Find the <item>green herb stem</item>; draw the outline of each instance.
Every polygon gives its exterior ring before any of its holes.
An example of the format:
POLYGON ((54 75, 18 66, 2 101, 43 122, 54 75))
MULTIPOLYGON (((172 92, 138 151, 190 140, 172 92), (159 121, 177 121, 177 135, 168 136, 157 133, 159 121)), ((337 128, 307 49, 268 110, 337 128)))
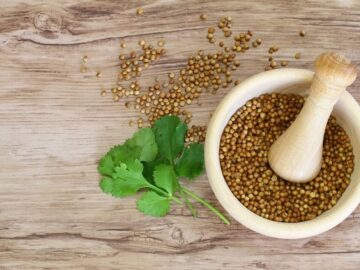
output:
POLYGON ((179 204, 183 204, 181 200, 175 196, 171 195, 165 191, 150 183, 148 183, 148 187, 161 194, 166 196, 167 197, 168 197, 174 201, 179 204))
POLYGON ((197 210, 193 205, 188 199, 187 195, 181 187, 180 188, 180 194, 183 199, 184 199, 185 203, 188 207, 193 217, 196 217, 197 215, 197 210))
POLYGON ((182 187, 182 189, 184 192, 195 200, 199 202, 210 209, 212 211, 226 224, 229 225, 230 223, 230 222, 219 210, 214 207, 208 202, 195 194, 189 190, 184 187, 182 187))

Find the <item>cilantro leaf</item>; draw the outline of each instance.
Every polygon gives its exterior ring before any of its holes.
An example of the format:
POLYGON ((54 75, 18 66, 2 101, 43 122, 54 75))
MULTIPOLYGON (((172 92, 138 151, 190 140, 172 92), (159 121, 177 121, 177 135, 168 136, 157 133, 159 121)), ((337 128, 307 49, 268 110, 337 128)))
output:
POLYGON ((127 165, 123 163, 119 166, 115 168, 115 172, 112 176, 114 180, 112 188, 112 195, 116 197, 123 197, 131 195, 134 195, 137 191, 141 189, 149 186, 149 184, 146 180, 142 175, 143 167, 142 163, 138 160, 134 160, 127 165))
POLYGON ((140 160, 141 161, 149 162, 155 159, 158 151, 158 148, 156 143, 154 134, 151 128, 143 128, 139 130, 139 131, 135 133, 133 137, 125 142, 125 146, 126 145, 132 149, 137 150, 135 154, 136 154, 136 158, 140 160))
POLYGON ((114 163, 112 157, 109 155, 105 155, 100 161, 98 167, 98 172, 102 175, 107 176, 111 176, 113 172, 114 167, 114 163))
POLYGON ((101 175, 106 176, 112 176, 115 170, 115 167, 120 165, 121 163, 125 163, 125 164, 132 160, 136 159, 136 154, 133 158, 135 152, 137 152, 125 145, 118 145, 113 147, 107 152, 107 153, 100 161, 98 167, 98 171, 101 175))
POLYGON ((173 201, 179 204, 185 204, 175 193, 179 192, 180 196, 184 198, 186 204, 195 216, 196 212, 193 206, 187 198, 191 198, 207 207, 212 211, 227 224, 230 224, 227 218, 205 200, 201 198, 180 184, 178 180, 179 176, 185 177, 192 180, 203 172, 204 168, 204 152, 203 145, 197 144, 192 144, 188 147, 184 149, 184 141, 188 126, 175 116, 164 116, 156 121, 152 128, 144 128, 135 133, 132 138, 126 140, 123 144, 115 146, 108 151, 99 161, 98 170, 103 177, 99 183, 100 188, 104 193, 108 193, 115 197, 123 197, 135 194, 142 189, 146 188, 148 190, 137 200, 137 209, 147 215, 158 217, 165 216, 169 211, 171 202, 173 201))
POLYGON ((137 206, 138 210, 142 212, 146 215, 148 215, 156 217, 161 217, 166 215, 169 211, 170 206, 170 202, 169 198, 158 195, 157 193, 152 191, 147 191, 149 192, 144 193, 141 197, 137 202, 137 206))
POLYGON ((164 164, 169 164, 169 162, 164 158, 158 157, 154 160, 149 162, 144 162, 143 164, 144 166, 143 175, 149 182, 154 183, 154 181, 153 177, 154 171, 157 165, 164 164))
POLYGON ((100 181, 99 185, 101 189, 104 193, 112 193, 113 187, 113 180, 110 178, 105 177, 100 181))
POLYGON ((171 195, 175 194, 174 193, 178 188, 178 184, 177 177, 174 170, 172 165, 161 164, 156 167, 154 173, 154 178, 155 184, 159 187, 164 189, 171 195))
POLYGON ((147 162, 154 160, 157 155, 158 150, 156 145, 155 136, 151 128, 144 128, 136 132, 133 137, 121 145, 117 145, 110 149, 106 155, 101 159, 99 163, 98 170, 100 174, 106 176, 110 176, 114 173, 115 167, 120 165, 122 163, 129 164, 127 163, 131 162, 136 159, 147 162))
POLYGON ((182 155, 178 161, 177 162, 175 168, 178 175, 181 176, 185 177, 191 180, 200 175, 201 175, 204 169, 204 148, 203 144, 194 143, 186 147, 182 155))
POLYGON ((182 150, 184 146, 184 140, 185 134, 187 130, 187 125, 181 122, 177 116, 164 116, 156 121, 153 126, 153 130, 155 135, 156 142, 158 146, 160 156, 165 158, 172 164, 176 158, 182 150))
POLYGON ((137 158, 139 150, 134 147, 135 148, 130 148, 129 146, 124 143, 125 144, 115 146, 112 148, 110 150, 107 154, 107 155, 111 156, 112 159, 115 167, 120 165, 122 163, 127 163, 128 160, 133 160, 137 158))

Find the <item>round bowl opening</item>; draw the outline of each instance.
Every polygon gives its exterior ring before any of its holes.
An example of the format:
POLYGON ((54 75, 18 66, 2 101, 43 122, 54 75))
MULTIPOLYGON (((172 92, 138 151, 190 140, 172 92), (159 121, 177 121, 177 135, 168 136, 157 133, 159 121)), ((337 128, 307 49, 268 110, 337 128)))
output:
POLYGON ((250 99, 265 93, 277 92, 284 93, 294 93, 306 96, 313 77, 313 72, 308 70, 287 68, 287 69, 272 70, 255 75, 244 81, 228 93, 220 103, 214 113, 208 126, 207 134, 205 144, 205 163, 209 181, 213 191, 221 204, 232 217, 250 229, 259 233, 272 237, 288 239, 304 238, 319 234, 328 230, 340 223, 356 208, 360 200, 360 107, 351 95, 345 91, 334 108, 333 114, 349 136, 352 144, 355 158, 355 165, 350 184, 335 206, 312 220, 296 223, 288 223, 272 221, 259 216, 248 209, 240 203, 230 190, 222 174, 219 158, 219 148, 221 135, 228 121, 234 113, 250 99))

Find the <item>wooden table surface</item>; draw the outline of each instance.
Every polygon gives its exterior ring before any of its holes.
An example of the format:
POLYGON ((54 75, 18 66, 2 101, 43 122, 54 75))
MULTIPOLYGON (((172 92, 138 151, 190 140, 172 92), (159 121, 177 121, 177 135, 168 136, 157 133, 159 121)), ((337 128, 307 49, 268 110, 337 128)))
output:
MULTIPOLYGON (((333 1, 266 1, 82 1, 24 1, 2 0, 0 4, 0 208, 0 269, 253 269, 360 269, 360 208, 337 227, 319 236, 300 240, 280 240, 268 238, 251 231, 233 220, 230 226, 223 225, 212 213, 200 206, 199 218, 193 219, 187 209, 176 207, 164 218, 145 217, 135 209, 135 198, 115 199, 102 193, 98 187, 97 160, 111 146, 130 136, 137 129, 128 125, 129 119, 137 119, 137 111, 126 109, 123 102, 113 103, 110 96, 100 98, 100 90, 110 88, 116 81, 120 38, 131 48, 136 48, 139 38, 155 43, 162 37, 166 43, 167 54, 147 70, 141 78, 142 85, 147 86, 157 76, 161 81, 169 71, 176 72, 185 65, 187 57, 199 49, 210 50, 214 47, 205 39, 207 27, 215 24, 223 16, 233 16, 233 33, 250 30, 264 41, 260 48, 250 50, 240 56, 241 64, 234 77, 240 80, 262 71, 267 62, 267 49, 276 43, 279 47, 278 59, 288 59, 290 67, 311 68, 314 58, 323 51, 336 50, 343 52, 356 63, 360 64, 360 2, 355 0, 333 1), (81 60, 84 54, 89 56, 87 73, 80 73, 81 60), (207 22, 200 21, 199 15, 204 12, 209 16, 207 22), (143 16, 136 16, 137 7, 144 7, 143 16), (297 34, 302 28, 308 33, 303 39, 297 34), (102 70, 103 78, 95 78, 96 70, 102 70), (293 59, 296 52, 302 52, 301 60, 293 59)), ((200 98, 202 106, 193 106, 194 124, 206 124, 210 114, 229 89, 219 91, 217 95, 205 94, 200 98)), ((205 175, 190 187, 219 207, 205 175)), ((360 101, 360 79, 348 90, 360 101)))

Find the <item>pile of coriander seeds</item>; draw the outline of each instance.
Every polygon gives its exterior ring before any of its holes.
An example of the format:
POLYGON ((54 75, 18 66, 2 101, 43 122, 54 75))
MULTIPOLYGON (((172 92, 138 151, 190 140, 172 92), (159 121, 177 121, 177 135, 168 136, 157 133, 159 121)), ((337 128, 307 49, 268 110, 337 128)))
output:
MULTIPOLYGON (((116 85, 109 90, 102 89, 99 94, 104 98, 110 93, 114 102, 121 102, 129 109, 136 109, 142 116, 128 122, 131 127, 136 123, 139 128, 150 125, 163 115, 171 114, 181 116, 186 123, 190 123, 193 114, 187 110, 187 106, 194 104, 201 106, 198 98, 205 93, 217 94, 218 89, 240 84, 240 80, 233 78, 233 73, 240 65, 239 54, 245 53, 251 48, 258 48, 262 43, 262 39, 258 37, 253 37, 253 32, 249 30, 238 33, 233 33, 232 26, 233 21, 231 17, 227 16, 219 19, 216 25, 207 28, 207 41, 217 47, 217 52, 207 53, 201 49, 189 56, 185 67, 174 73, 169 73, 166 81, 155 80, 154 84, 147 86, 142 86, 141 76, 144 69, 150 68, 153 63, 166 55, 165 43, 163 39, 157 41, 157 47, 144 40, 138 40, 139 50, 134 48, 128 53, 124 53, 124 49, 128 47, 124 40, 120 40, 119 69, 116 85), (233 43, 226 46, 223 38, 228 39, 233 39, 233 43)), ((205 132, 206 126, 194 126, 187 132, 187 141, 194 141, 203 142, 205 138, 205 132)), ((288 66, 288 60, 281 60, 279 65, 275 60, 274 54, 280 48, 274 45, 269 48, 269 63, 265 66, 265 70, 288 66)), ((82 73, 89 72, 88 63, 89 57, 84 55, 80 70, 82 73)), ((135 16, 144 16, 145 12, 143 8, 138 8, 135 16)), ((207 21, 208 14, 200 14, 200 21, 207 21)), ((95 74, 98 79, 102 77, 102 72, 97 70, 95 74)), ((299 31, 300 38, 305 36, 305 31, 299 31)))
POLYGON ((275 174, 268 164, 268 150, 275 140, 289 127, 300 111, 304 103, 304 97, 293 94, 274 94, 262 95, 250 100, 233 115, 225 128, 221 138, 219 153, 221 166, 224 177, 230 189, 236 198, 251 211, 267 219, 283 222, 299 222, 313 219, 334 206, 343 194, 350 182, 350 177, 354 167, 354 157, 349 137, 334 117, 330 117, 326 128, 323 147, 323 154, 321 171, 315 179, 306 183, 295 183, 286 181, 275 174))
MULTIPOLYGON (((192 104, 200 106, 199 97, 205 93, 216 95, 219 89, 239 84, 240 81, 233 78, 233 74, 240 66, 239 55, 246 52, 251 48, 256 48, 262 44, 261 38, 254 38, 251 30, 239 33, 232 33, 232 17, 221 17, 216 26, 207 28, 207 38, 218 50, 208 53, 200 49, 188 57, 186 65, 177 72, 169 73, 165 81, 156 80, 152 85, 144 87, 141 82, 141 76, 144 69, 151 68, 152 63, 163 57, 166 53, 165 46, 165 41, 161 39, 157 43, 157 47, 144 40, 138 40, 139 49, 134 49, 128 53, 124 53, 124 49, 128 47, 124 40, 120 41, 119 68, 117 79, 117 84, 109 90, 101 90, 101 96, 106 97, 110 93, 114 102, 119 102, 123 100, 126 108, 135 108, 141 115, 138 119, 129 121, 129 125, 137 124, 139 128, 149 125, 162 116, 169 114, 177 115, 183 118, 185 122, 190 123, 193 115, 188 111, 187 107, 192 104), (232 45, 225 47, 225 39, 233 39, 232 45)), ((193 126, 188 130, 187 141, 194 141, 203 142, 205 138, 205 126, 193 126)), ((200 14, 200 21, 207 21, 207 14, 200 14)), ((84 62, 81 69, 85 73, 88 56, 84 62)), ((101 72, 97 71, 96 76, 101 78, 101 72)))
MULTIPOLYGON (((239 81, 233 79, 232 75, 235 70, 240 66, 240 62, 237 58, 238 54, 246 52, 250 48, 249 43, 253 35, 251 30, 234 36, 234 45, 231 47, 224 47, 224 41, 219 41, 219 48, 216 52, 208 53, 200 49, 196 52, 188 57, 186 66, 175 73, 169 73, 167 81, 161 82, 157 80, 154 84, 144 89, 141 86, 138 80, 132 82, 131 79, 140 77, 142 68, 148 68, 151 64, 151 62, 157 60, 165 54, 165 48, 156 48, 143 40, 139 41, 139 45, 142 49, 142 53, 138 54, 134 51, 127 55, 121 53, 119 57, 120 63, 120 71, 118 81, 118 86, 112 88, 113 100, 117 102, 121 99, 128 96, 136 96, 132 102, 134 108, 144 115, 145 121, 143 121, 137 126, 142 127, 145 122, 151 124, 163 115, 171 114, 183 117, 184 121, 189 123, 193 115, 185 108, 189 105, 194 103, 201 105, 198 101, 199 97, 204 93, 209 93, 216 94, 220 88, 226 88, 231 84, 237 85, 239 81), (128 80, 131 88, 127 91, 124 84, 128 80)), ((219 20, 218 27, 223 33, 226 39, 232 35, 231 28, 232 17, 224 17, 219 20)), ((196 140, 203 141, 205 136, 203 133, 205 127, 201 126, 194 127, 189 132, 187 137, 189 141, 196 140)), ((209 27, 207 37, 210 43, 215 43, 215 35, 217 30, 213 27, 209 27)), ((162 40, 158 42, 158 47, 163 47, 166 43, 162 40)), ((201 20, 206 20, 207 16, 203 13, 200 17, 201 20)), ((261 45, 261 39, 257 39, 255 43, 261 45)), ((123 42, 121 47, 125 47, 123 42)))

